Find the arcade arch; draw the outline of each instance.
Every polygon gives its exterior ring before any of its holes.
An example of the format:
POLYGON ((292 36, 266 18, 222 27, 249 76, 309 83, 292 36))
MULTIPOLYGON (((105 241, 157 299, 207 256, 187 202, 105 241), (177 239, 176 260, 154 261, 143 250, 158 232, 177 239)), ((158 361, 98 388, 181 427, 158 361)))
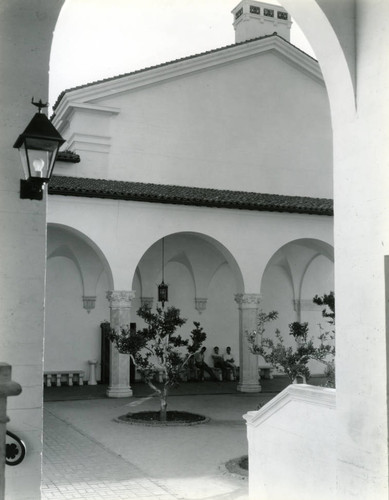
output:
MULTIPOLYGON (((199 321, 208 335, 206 345, 210 348, 217 344, 223 349, 229 344, 240 359, 243 377, 241 390, 259 390, 256 361, 246 349, 244 331, 255 326, 255 311, 259 304, 264 309, 279 310, 281 324, 301 318, 302 290, 308 294, 307 282, 330 281, 333 256, 331 245, 319 240, 300 238, 283 245, 270 259, 262 278, 262 284, 247 294, 240 264, 225 245, 207 234, 191 231, 171 233, 155 241, 145 250, 139 261, 135 262, 130 247, 127 262, 108 262, 96 243, 76 229, 59 224, 50 224, 48 232, 47 300, 47 335, 45 369, 88 369, 88 359, 100 359, 101 345, 100 323, 105 320, 116 321, 116 314, 125 314, 127 319, 139 327, 143 326, 135 313, 144 302, 157 305, 157 285, 162 281, 162 264, 164 265, 164 278, 169 287, 169 304, 178 307, 187 321, 180 334, 187 335, 194 321, 199 321), (129 271, 135 269, 130 290, 115 290, 111 266, 129 271), (121 312, 113 313, 111 298, 107 299, 107 292, 119 298, 121 312), (75 357, 70 346, 79 344, 75 357), (162 263, 162 240, 164 241, 164 262, 162 263), (66 342, 70 348, 58 350, 66 342)), ((251 274, 259 276, 264 265, 253 253, 250 267, 245 260, 245 270, 251 268, 251 274)), ((111 366, 110 381, 114 380, 119 364, 111 366)), ((329 285, 323 284, 321 291, 316 289, 312 295, 326 292, 329 285)), ((138 249, 149 243, 147 239, 138 242, 138 249)), ((125 361, 121 358, 119 370, 124 371, 125 361)), ((238 259, 244 259, 244 253, 237 255, 238 259)))
POLYGON ((157 285, 162 279, 162 266, 164 266, 164 281, 169 285, 169 299, 167 306, 172 305, 180 309, 182 316, 188 319, 183 331, 190 330, 193 321, 199 321, 207 333, 207 340, 205 345, 211 346, 218 345, 222 348, 231 345, 237 354, 239 350, 239 330, 237 306, 234 300, 235 295, 244 291, 243 277, 237 262, 229 250, 217 240, 205 234, 192 232, 181 232, 168 235, 154 242, 145 252, 139 262, 134 276, 132 289, 135 293, 135 297, 132 301, 132 307, 134 312, 145 302, 156 305, 157 297, 157 285), (162 243, 164 250, 164 262, 162 262, 162 243))
MULTIPOLYGON (((284 245, 276 251, 269 261, 264 272, 261 283, 261 308, 266 312, 274 310, 278 312, 278 319, 271 323, 266 335, 273 338, 276 329, 280 330, 287 346, 294 342, 289 336, 289 324, 295 321, 308 322, 310 334, 316 340, 321 333, 321 328, 325 323, 322 317, 321 308, 314 304, 312 299, 316 295, 320 296, 334 290, 334 258, 332 245, 320 240, 306 238, 292 241, 284 245)), ((310 367, 312 373, 323 373, 324 368, 322 364, 312 363, 310 367)))
POLYGON ((301 303, 308 300, 316 294, 321 295, 334 289, 334 252, 331 245, 323 241, 307 238, 290 241, 279 248, 270 259, 266 266, 261 282, 261 292, 264 304, 276 303, 280 293, 288 297, 288 307, 280 308, 288 310, 292 307, 296 313, 295 321, 301 321, 301 303), (277 283, 282 283, 281 288, 277 283))
POLYGON ((100 359, 101 345, 99 323, 108 317, 106 291, 112 288, 113 282, 110 267, 103 254, 96 244, 80 232, 70 227, 57 224, 49 224, 48 229, 47 261, 46 308, 46 331, 44 365, 44 370, 63 370, 76 369, 88 372, 88 359, 100 359))

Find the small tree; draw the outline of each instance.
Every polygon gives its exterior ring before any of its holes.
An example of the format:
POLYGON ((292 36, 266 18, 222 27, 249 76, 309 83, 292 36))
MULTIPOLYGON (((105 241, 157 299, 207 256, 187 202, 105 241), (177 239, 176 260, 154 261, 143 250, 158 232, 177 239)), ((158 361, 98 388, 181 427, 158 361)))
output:
POLYGON ((316 295, 313 299, 314 303, 320 306, 326 306, 322 311, 322 315, 332 327, 331 330, 327 331, 320 325, 321 332, 322 332, 319 338, 321 342, 321 348, 331 355, 332 359, 328 360, 326 356, 319 360, 323 362, 326 366, 325 373, 327 380, 327 386, 331 387, 335 387, 335 313, 335 296, 333 290, 328 294, 324 294, 321 296, 316 295))
POLYGON ((108 336, 120 353, 129 354, 139 372, 143 375, 146 382, 158 395, 160 399, 160 420, 165 421, 167 416, 167 401, 169 388, 177 386, 181 380, 181 375, 189 360, 200 347, 206 338, 206 334, 198 322, 194 322, 195 327, 191 332, 190 339, 184 339, 179 335, 175 335, 176 329, 185 324, 187 320, 180 317, 180 310, 174 307, 170 307, 165 310, 157 307, 154 314, 149 305, 144 305, 137 311, 137 315, 145 321, 147 327, 132 333, 128 326, 121 327, 119 331, 111 330, 108 336), (161 388, 154 381, 155 377, 162 371, 163 380, 161 388))
POLYGON ((312 338, 308 338, 309 329, 307 323, 294 322, 289 325, 289 334, 295 339, 295 346, 286 347, 284 343, 284 339, 279 330, 275 331, 275 340, 263 336, 265 329, 267 323, 274 320, 279 316, 275 310, 267 314, 262 311, 258 312, 257 329, 251 332, 247 332, 247 337, 250 351, 254 354, 261 355, 265 360, 268 363, 278 370, 282 370, 288 377, 291 382, 295 382, 298 376, 303 376, 307 381, 310 376, 310 371, 308 367, 308 362, 312 359, 323 361, 329 353, 330 347, 325 343, 325 339, 323 338, 319 347, 315 347, 314 343, 312 338))

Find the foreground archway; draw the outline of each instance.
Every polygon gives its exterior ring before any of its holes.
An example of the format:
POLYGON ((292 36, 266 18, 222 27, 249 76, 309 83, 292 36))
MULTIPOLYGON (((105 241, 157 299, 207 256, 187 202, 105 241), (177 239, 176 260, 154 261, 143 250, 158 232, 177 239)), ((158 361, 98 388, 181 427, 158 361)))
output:
MULTIPOLYGON (((387 82, 389 70, 387 60, 382 68, 380 62, 383 43, 388 43, 389 36, 386 30, 378 35, 374 12, 369 1, 346 1, 341 5, 323 1, 284 0, 282 4, 290 12, 304 32, 318 57, 325 78, 330 100, 334 144, 335 214, 335 267, 337 330, 337 357, 336 419, 330 445, 337 451, 331 458, 331 486, 329 491, 323 493, 323 499, 335 496, 344 499, 386 498, 388 494, 388 426, 387 381, 388 376, 387 331, 385 324, 385 298, 383 286, 384 256, 389 244, 387 234, 381 229, 388 225, 387 197, 382 187, 386 174, 382 169, 388 137, 387 117, 380 104, 382 97, 388 95, 387 82), (358 76, 358 85, 354 86, 354 67, 358 76)), ((299 492, 295 498, 318 498, 318 480, 312 490, 286 479, 284 483, 268 491, 269 498, 274 498, 282 492, 288 496, 291 490, 299 492)), ((389 5, 380 1, 376 6, 385 17, 389 14, 389 5)), ((254 497, 261 490, 258 484, 252 490, 254 497)), ((328 476, 324 484, 329 484, 328 476)))
MULTIPOLYGON (((383 288, 383 262, 389 243, 387 234, 383 230, 388 224, 385 187, 386 174, 383 170, 387 157, 388 131, 383 103, 388 100, 387 76, 389 72, 387 58, 381 57, 382 51, 389 43, 386 23, 389 13, 388 2, 378 1, 372 9, 370 1, 342 2, 342 16, 336 16, 339 3, 328 2, 334 25, 347 30, 355 25, 355 3, 358 8, 357 58, 358 82, 358 118, 350 111, 354 93, 347 91, 346 100, 342 103, 342 93, 334 93, 335 86, 343 83, 344 71, 326 72, 331 64, 330 53, 322 60, 320 48, 327 46, 318 33, 316 44, 303 24, 311 19, 304 9, 305 2, 286 0, 282 3, 295 17, 305 32, 319 57, 329 87, 334 118, 336 231, 336 273, 338 309, 338 331, 343 332, 338 344, 346 361, 338 375, 338 497, 343 498, 386 498, 388 490, 387 471, 387 348, 385 332, 385 298, 383 288), (370 201, 362 209, 360 200, 364 198, 370 201)), ((4 193, 2 211, 3 230, 2 261, 5 269, 3 323, 13 335, 3 352, 12 363, 16 351, 19 359, 32 363, 31 342, 22 349, 13 327, 17 317, 21 332, 30 331, 30 339, 34 338, 34 366, 38 367, 33 378, 26 373, 37 389, 41 383, 41 353, 43 333, 43 295, 44 267, 43 262, 45 226, 43 204, 32 211, 25 210, 28 203, 17 201, 19 180, 18 167, 9 146, 20 131, 21 122, 26 123, 31 115, 25 104, 33 93, 47 93, 48 53, 55 20, 63 2, 49 2, 41 12, 41 2, 30 1, 20 10, 20 3, 12 2, 1 13, 1 31, 10 35, 3 37, 1 69, 8 83, 2 87, 3 116, 1 140, 4 154, 2 164, 4 193), (32 326, 31 316, 18 306, 22 303, 29 303, 37 320, 32 326), (28 277, 32 278, 29 294, 29 301, 25 296, 25 282, 28 277), (30 267, 30 259, 35 256, 35 268, 30 267), (15 64, 14 54, 19 53, 19 63, 15 64), (28 239, 29 246, 21 245, 28 239), (18 235, 23 233, 23 243, 18 235)), ((11 419, 27 432, 34 447, 29 461, 35 480, 24 481, 29 493, 39 495, 38 474, 40 457, 41 425, 39 418, 41 395, 38 390, 32 404, 18 403, 18 411, 12 410, 11 419), (29 422, 40 422, 32 428, 27 428, 19 416, 30 414, 29 422)), ((11 480, 10 487, 20 485, 11 480)), ((312 31, 321 26, 313 23, 312 31)))

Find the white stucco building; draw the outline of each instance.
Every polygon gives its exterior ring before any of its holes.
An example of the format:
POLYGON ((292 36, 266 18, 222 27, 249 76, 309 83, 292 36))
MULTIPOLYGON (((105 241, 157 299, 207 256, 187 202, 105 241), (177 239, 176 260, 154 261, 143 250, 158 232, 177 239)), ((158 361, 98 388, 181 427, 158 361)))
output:
MULTIPOLYGON (((288 338, 288 324, 299 319, 312 322, 312 334, 317 335, 322 311, 311 302, 314 295, 333 291, 332 148, 330 113, 326 89, 318 62, 289 43, 290 18, 283 8, 244 0, 233 10, 237 44, 64 91, 55 105, 53 123, 66 140, 65 148, 80 156, 81 162, 59 162, 49 191, 48 236, 47 324, 45 370, 88 370, 88 359, 101 360, 100 322, 110 317, 106 291, 112 291, 111 307, 119 290, 122 309, 128 322, 140 324, 135 312, 144 301, 156 304, 158 283, 162 280, 162 239, 164 243, 164 277, 169 286, 169 304, 179 308, 188 322, 182 330, 188 336, 194 321, 200 321, 208 336, 206 342, 210 356, 213 345, 231 346, 240 359, 241 377, 238 387, 240 391, 260 391, 256 358, 248 353, 244 331, 255 327, 256 307, 280 311, 278 325, 288 338)), ((128 367, 119 359, 111 365, 110 396, 129 395, 128 367)), ((323 367, 315 365, 313 371, 323 371, 323 367)))
MULTIPOLYGON (((262 448, 256 455, 267 468, 267 498, 276 500, 280 490, 292 491, 300 498, 313 498, 319 492, 316 479, 326 470, 331 493, 327 497, 345 500, 387 499, 388 495, 388 390, 387 320, 388 260, 389 252, 387 194, 388 95, 389 61, 384 55, 389 42, 387 23, 389 4, 384 0, 343 0, 339 2, 323 0, 282 0, 282 4, 303 30, 318 59, 328 95, 332 134, 334 181, 334 241, 337 312, 337 383, 335 403, 321 412, 320 398, 310 390, 305 399, 317 402, 314 415, 323 420, 331 412, 331 426, 327 432, 317 433, 311 442, 312 428, 302 425, 302 400, 298 394, 290 394, 291 403, 282 407, 288 414, 286 419, 277 405, 273 414, 267 409, 265 426, 260 422, 264 415, 254 416, 252 423, 279 434, 280 425, 286 438, 275 465, 270 453, 262 448), (309 481, 300 481, 292 487, 290 481, 297 464, 309 464, 309 481), (298 449, 300 461, 290 460, 298 449), (327 465, 323 469, 323 449, 327 465), (281 465, 285 473, 279 474, 281 465)), ((19 199, 20 174, 19 158, 11 146, 31 118, 30 96, 47 96, 49 63, 52 35, 64 0, 37 1, 11 0, 2 3, 0 11, 0 63, 2 110, 0 116, 1 172, 0 221, 2 238, 0 247, 1 341, 2 359, 13 366, 13 378, 23 386, 21 395, 8 400, 9 425, 27 442, 28 452, 22 464, 6 471, 7 496, 13 499, 39 498, 42 443, 42 382, 45 333, 46 202, 19 199)), ((329 216, 183 205, 184 218, 182 228, 178 228, 179 217, 158 217, 163 226, 149 236, 143 223, 138 225, 136 234, 128 235, 129 217, 120 217, 131 205, 143 206, 157 213, 156 206, 166 211, 179 209, 181 205, 152 203, 144 201, 62 196, 54 193, 49 196, 49 230, 58 232, 51 237, 51 252, 56 252, 60 260, 67 251, 69 276, 59 286, 71 285, 69 295, 76 297, 74 283, 81 273, 70 266, 77 260, 68 251, 71 242, 90 263, 95 272, 86 272, 86 262, 79 257, 85 277, 96 277, 99 265, 104 270, 98 287, 91 280, 78 286, 80 294, 95 288, 97 297, 105 290, 103 275, 112 291, 125 291, 126 302, 113 304, 113 320, 128 319, 126 307, 137 284, 134 275, 144 255, 160 238, 196 230, 196 215, 190 223, 186 214, 191 210, 210 214, 207 218, 227 214, 246 219, 239 227, 239 234, 250 218, 252 227, 258 228, 260 217, 298 219, 312 226, 309 231, 297 225, 297 233, 280 234, 280 224, 274 239, 274 248, 266 247, 253 276, 249 272, 255 248, 237 238, 223 239, 222 224, 213 224, 213 233, 207 234, 203 226, 199 233, 211 238, 213 257, 228 261, 235 280, 240 268, 241 279, 234 291, 249 294, 263 293, 263 303, 267 300, 262 285, 266 280, 262 270, 284 245, 299 239, 312 238, 332 244, 318 232, 316 220, 324 221, 329 216), (116 228, 111 227, 112 218, 100 220, 100 230, 90 228, 85 218, 88 211, 77 212, 77 206, 92 201, 92 205, 116 205, 116 228), (75 217, 58 216, 60 200, 75 217), (115 239, 108 245, 101 235, 103 226, 115 239), (59 249, 55 239, 65 239, 65 246, 59 249)), ((186 182, 172 175, 167 182, 154 173, 149 179, 128 178, 128 182, 138 182, 185 186, 186 182)), ((96 307, 88 314, 83 308, 82 296, 78 295, 79 318, 92 318, 94 311, 109 312, 102 296, 96 299, 96 307)), ((263 192, 262 187, 246 185, 209 184, 216 189, 263 192)), ((254 88, 254 66, 245 68, 244 88, 254 88)), ((115 378, 112 388, 119 392, 127 390, 126 381, 115 378)), ((251 108, 251 117, 265 104, 255 95, 251 108)), ((240 313, 248 325, 254 319, 244 307, 240 313)), ((94 131, 101 138, 114 137, 111 130, 94 131)), ((331 197, 329 193, 303 193, 314 198, 331 197)), ((210 144, 204 143, 196 150, 198 159, 206 145, 209 154, 210 144)), ((244 134, 238 134, 234 155, 242 143, 244 134)), ((207 308, 202 317, 212 309, 209 290, 207 308)), ((93 317, 89 326, 89 336, 97 322, 93 317)), ((258 237, 258 252, 262 252, 263 239, 258 237)), ((251 369, 244 377, 249 388, 251 369)), ((262 137, 256 133, 252 142, 258 143, 262 137)), ((56 267, 53 253, 48 266, 56 267)), ((80 150, 83 168, 87 157, 80 150)), ((117 109, 107 111, 114 118, 117 109)), ((174 153, 176 145, 166 148, 174 153)), ((205 187, 197 182, 189 186, 205 187)), ((227 70, 228 63, 217 70, 227 70)), ((150 84, 147 91, 158 88, 150 84)), ((231 54, 237 47, 224 51, 231 54)), ((166 146, 160 143, 157 152, 166 146)))

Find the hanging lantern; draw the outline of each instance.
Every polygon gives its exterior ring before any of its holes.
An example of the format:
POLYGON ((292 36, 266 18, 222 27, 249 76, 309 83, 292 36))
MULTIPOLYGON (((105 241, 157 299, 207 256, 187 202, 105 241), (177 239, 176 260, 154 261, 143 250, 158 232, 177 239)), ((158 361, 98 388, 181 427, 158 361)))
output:
POLYGON ((162 307, 164 307, 164 303, 167 302, 168 302, 168 285, 163 282, 165 281, 162 281, 161 284, 158 285, 158 301, 161 302, 162 302, 162 307))
POLYGON ((162 302, 162 308, 164 308, 165 301, 166 302, 168 302, 168 286, 164 281, 164 237, 162 240, 162 281, 158 286, 158 302, 162 302))
POLYGON ((28 198, 38 200, 42 200, 42 188, 45 183, 48 183, 51 177, 59 148, 65 141, 58 132, 44 113, 41 112, 43 108, 48 106, 40 101, 35 103, 32 99, 32 104, 38 107, 38 112, 34 116, 22 134, 20 134, 13 147, 19 150, 25 178, 21 180, 21 184, 20 198, 28 198))

